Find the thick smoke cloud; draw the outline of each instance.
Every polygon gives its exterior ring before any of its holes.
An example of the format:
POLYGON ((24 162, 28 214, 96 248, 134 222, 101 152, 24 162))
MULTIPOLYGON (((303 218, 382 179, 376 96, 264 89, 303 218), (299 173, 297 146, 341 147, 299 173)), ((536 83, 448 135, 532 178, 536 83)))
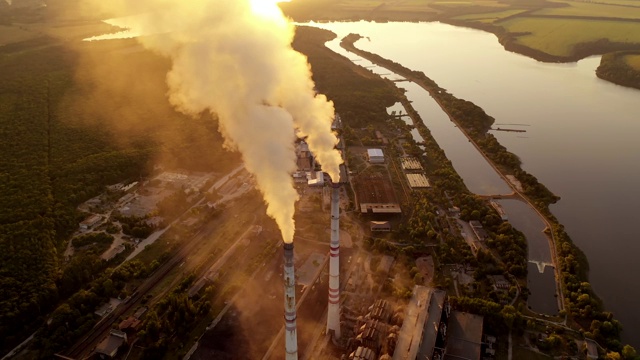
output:
POLYGON ((129 28, 137 34, 147 34, 138 39, 144 46, 171 59, 173 68, 167 75, 169 101, 181 112, 196 115, 208 110, 219 118, 219 129, 226 139, 225 146, 241 153, 247 169, 253 174, 267 204, 267 213, 275 219, 281 230, 284 241, 291 242, 294 234, 294 205, 298 195, 293 187, 290 175, 296 168, 293 144, 296 136, 306 137, 310 148, 324 169, 334 180, 338 180, 341 157, 334 148, 338 138, 329 130, 334 114, 333 104, 321 95, 315 95, 309 67, 305 57, 291 48, 294 28, 283 16, 273 0, 138 0, 134 1, 101 1, 94 4, 110 14, 132 15, 110 23, 129 28))

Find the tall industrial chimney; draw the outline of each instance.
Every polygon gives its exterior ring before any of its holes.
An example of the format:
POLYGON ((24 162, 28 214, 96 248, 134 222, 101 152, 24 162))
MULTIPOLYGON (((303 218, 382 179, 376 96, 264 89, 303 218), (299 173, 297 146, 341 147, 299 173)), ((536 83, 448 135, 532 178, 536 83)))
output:
POLYGON ((284 249, 284 283, 285 287, 284 294, 285 320, 285 340, 286 360, 298 360, 296 315, 295 292, 295 279, 294 268, 293 243, 285 243, 283 247, 284 249))
POLYGON ((329 279, 328 302, 327 333, 333 330, 335 338, 341 338, 340 319, 340 313, 339 268, 339 250, 340 246, 339 237, 339 195, 340 183, 332 183, 331 208, 331 231, 330 254, 329 279))

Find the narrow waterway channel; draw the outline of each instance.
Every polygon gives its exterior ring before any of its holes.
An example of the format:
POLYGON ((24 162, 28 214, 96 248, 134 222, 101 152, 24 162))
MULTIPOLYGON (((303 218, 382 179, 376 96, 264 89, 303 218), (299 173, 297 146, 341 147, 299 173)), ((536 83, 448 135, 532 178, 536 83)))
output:
MULTIPOLYGON (((444 151, 454 168, 462 178, 469 190, 478 195, 504 195, 511 194, 513 190, 462 132, 452 121, 430 94, 419 85, 406 81, 397 86, 406 90, 406 96, 431 132, 435 140, 444 151)), ((528 271, 527 286, 530 292, 528 304, 532 311, 549 315, 556 315, 558 311, 557 288, 553 262, 550 249, 551 243, 543 231, 546 226, 539 214, 525 202, 518 200, 499 200, 511 224, 526 236, 528 247, 528 271)), ((361 57, 351 53, 339 46, 339 42, 345 34, 339 34, 338 38, 326 44, 330 49, 348 58, 356 64, 362 66, 379 75, 391 79, 398 79, 400 76, 361 57)), ((390 111, 403 110, 396 104, 390 111)))
POLYGON ((529 307, 536 312, 551 315, 555 315, 559 311, 557 285, 555 277, 555 269, 552 256, 550 239, 544 232, 547 226, 536 211, 528 204, 520 200, 514 199, 496 200, 507 214, 511 225, 523 233, 527 239, 528 249, 528 269, 527 286, 530 291, 528 302, 529 307))
POLYGON ((624 326, 622 340, 640 348, 640 314, 635 301, 640 295, 640 287, 629 286, 629 280, 640 276, 640 265, 636 255, 640 250, 634 225, 640 221, 640 214, 636 209, 640 196, 637 186, 640 181, 640 141, 640 123, 637 119, 640 100, 640 91, 611 84, 594 76, 601 57, 595 56, 570 64, 542 63, 521 55, 506 51, 491 33, 439 23, 393 23, 344 22, 317 25, 343 36, 354 32, 366 37, 357 43, 358 47, 394 61, 414 70, 421 71, 457 97, 474 102, 496 119, 496 126, 526 130, 525 133, 498 131, 493 133, 507 149, 520 157, 525 168, 562 199, 550 208, 577 246, 588 256, 590 284, 606 306, 624 326))

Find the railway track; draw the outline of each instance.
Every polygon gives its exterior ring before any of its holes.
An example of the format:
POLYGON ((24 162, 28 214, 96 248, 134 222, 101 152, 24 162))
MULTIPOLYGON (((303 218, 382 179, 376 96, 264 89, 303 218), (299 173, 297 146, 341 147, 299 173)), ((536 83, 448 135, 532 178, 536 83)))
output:
POLYGON ((197 233, 189 240, 184 242, 176 251, 174 256, 164 263, 146 280, 141 284, 130 298, 117 307, 108 315, 102 319, 93 327, 89 333, 84 336, 65 352, 57 356, 60 358, 85 359, 91 355, 91 353, 103 338, 107 336, 112 328, 112 324, 123 315, 140 304, 140 301, 156 287, 169 272, 186 260, 186 259, 202 241, 206 239, 208 234, 215 230, 219 222, 224 220, 222 217, 213 222, 208 224, 205 228, 197 233))

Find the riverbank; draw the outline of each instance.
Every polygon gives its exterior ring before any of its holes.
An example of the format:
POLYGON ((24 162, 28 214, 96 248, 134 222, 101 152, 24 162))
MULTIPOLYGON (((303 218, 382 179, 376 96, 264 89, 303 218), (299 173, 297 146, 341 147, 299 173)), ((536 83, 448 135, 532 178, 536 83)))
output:
MULTIPOLYGON (((558 277, 561 281, 561 286, 563 293, 563 301, 571 326, 582 329, 587 337, 595 338, 602 344, 613 344, 610 349, 617 349, 619 344, 620 326, 618 322, 612 319, 611 313, 604 311, 602 304, 592 290, 587 280, 588 265, 585 257, 579 249, 575 246, 562 226, 549 210, 549 200, 544 193, 530 192, 525 190, 525 194, 529 197, 530 203, 543 217, 549 225, 549 231, 555 240, 554 257, 557 263, 558 277), (606 321, 614 325, 615 330, 607 333, 592 333, 591 325, 593 320, 598 320, 598 324, 606 321)), ((423 82, 423 86, 431 88, 430 93, 435 94, 434 99, 444 96, 448 98, 452 96, 421 72, 413 71, 380 56, 357 49, 352 43, 357 40, 357 35, 343 42, 343 47, 373 62, 408 78, 423 82), (352 42, 350 46, 345 42, 352 42)), ((467 117, 457 119, 466 129, 467 135, 476 140, 477 144, 489 158, 495 161, 495 154, 487 153, 487 143, 476 139, 480 135, 489 138, 493 136, 480 130, 490 117, 483 112, 479 115, 485 114, 485 118, 475 122, 467 117)), ((526 177, 525 183, 531 182, 532 175, 521 172, 520 176, 526 177)), ((455 108, 449 110, 448 114, 459 115, 455 108)), ((537 190, 546 189, 543 185, 538 183, 537 190)), ((511 164, 520 168, 519 162, 511 164)), ((498 142, 493 137, 492 144, 498 142)), ((499 168, 504 164, 496 164, 499 168)), ((444 101, 447 106, 452 104, 444 101)))
POLYGON ((370 2, 354 0, 347 5, 336 0, 309 0, 305 2, 280 3, 286 15, 299 22, 318 21, 325 22, 329 21, 416 22, 432 22, 437 21, 457 26, 476 29, 492 33, 497 37, 500 44, 508 51, 524 55, 542 62, 575 62, 589 56, 598 55, 625 50, 640 50, 640 7, 629 4, 610 3, 604 0, 595 4, 586 4, 563 0, 551 1, 532 0, 520 3, 502 4, 492 4, 486 1, 472 0, 462 3, 443 3, 428 0, 423 2, 408 4, 404 2, 375 4, 370 2))
MULTIPOLYGON (((510 32, 501 26, 488 23, 450 19, 440 19, 439 21, 455 26, 464 27, 485 31, 494 34, 505 50, 526 56, 542 62, 559 63, 567 63, 576 62, 590 56, 607 54, 612 52, 640 50, 640 44, 634 43, 628 43, 612 41, 606 38, 594 39, 591 41, 579 43, 574 46, 568 55, 555 55, 522 44, 518 42, 518 37, 529 36, 533 34, 530 32, 510 32)), ((563 19, 573 19, 570 17, 563 17, 563 19)))
MULTIPOLYGON (((480 147, 477 141, 478 135, 471 137, 469 125, 458 121, 459 114, 458 109, 452 109, 447 101, 443 100, 443 94, 447 94, 445 90, 441 88, 432 80, 422 73, 413 71, 405 68, 398 64, 393 63, 395 66, 390 65, 391 61, 387 60, 365 51, 356 48, 354 44, 360 37, 352 33, 341 42, 342 47, 374 63, 398 74, 415 83, 428 92, 452 122, 460 129, 463 134, 479 153, 512 190, 514 195, 520 200, 528 204, 538 215, 545 224, 547 231, 545 232, 548 240, 552 263, 554 270, 554 275, 558 297, 558 309, 562 312, 565 308, 564 299, 556 252, 556 243, 552 230, 552 225, 550 221, 514 183, 506 175, 514 175, 514 171, 506 172, 504 166, 500 167, 496 164, 495 160, 489 157, 486 150, 480 147)), ((475 124, 483 128, 482 133, 486 136, 494 120, 481 110, 481 116, 489 118, 479 124, 475 124)), ((493 194, 498 198, 502 197, 502 194, 493 194)))

